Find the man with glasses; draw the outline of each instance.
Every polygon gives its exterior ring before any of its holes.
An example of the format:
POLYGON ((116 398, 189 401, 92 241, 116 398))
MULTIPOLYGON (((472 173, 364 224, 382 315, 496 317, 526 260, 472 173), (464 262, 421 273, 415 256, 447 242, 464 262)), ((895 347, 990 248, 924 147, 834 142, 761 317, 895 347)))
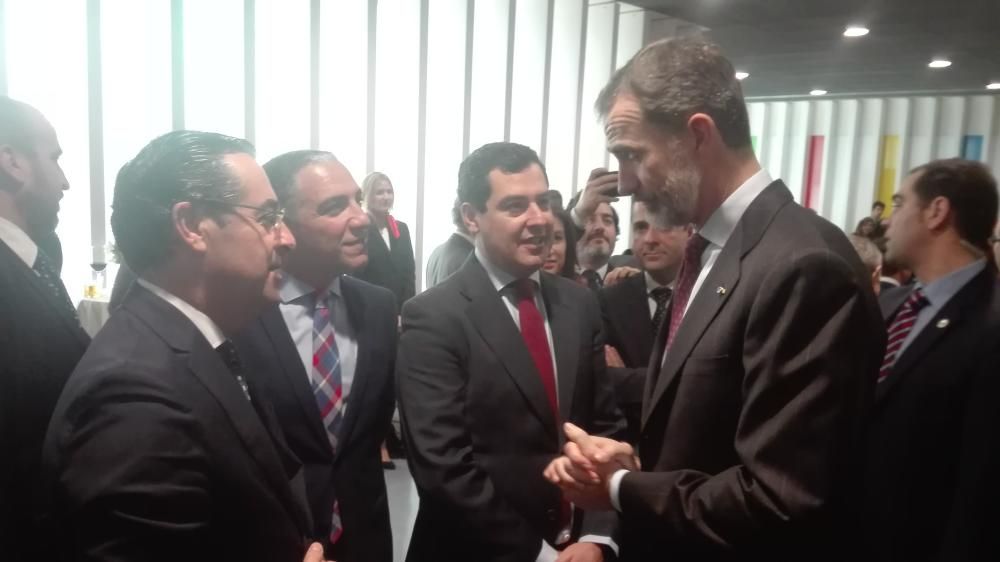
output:
POLYGON ((243 560, 278 561, 319 560, 323 553, 318 544, 307 549, 312 534, 299 461, 286 447, 265 394, 244 376, 244 365, 229 338, 251 322, 268 302, 277 298, 280 257, 294 246, 294 239, 282 226, 282 211, 249 142, 213 133, 174 131, 152 141, 118 174, 111 221, 119 250, 139 279, 73 371, 56 407, 43 449, 44 523, 51 537, 58 537, 56 558, 70 560, 243 560))

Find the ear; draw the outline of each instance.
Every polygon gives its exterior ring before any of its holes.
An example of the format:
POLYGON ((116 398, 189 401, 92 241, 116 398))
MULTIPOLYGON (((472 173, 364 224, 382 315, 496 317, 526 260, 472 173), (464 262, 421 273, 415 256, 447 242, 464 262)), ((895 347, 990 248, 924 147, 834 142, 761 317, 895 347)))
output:
POLYGON ((191 202, 177 202, 171 209, 172 222, 175 233, 184 245, 199 253, 204 253, 207 248, 203 225, 206 218, 194 208, 191 202))
POLYGON ((17 149, 9 145, 0 145, 0 172, 11 179, 17 186, 18 190, 27 182, 29 173, 27 166, 27 162, 17 149))
POLYGON ((950 202, 946 197, 938 196, 931 200, 923 210, 926 226, 933 231, 937 231, 946 228, 950 222, 951 210, 950 202))
POLYGON ((709 115, 702 113, 696 113, 688 119, 687 126, 694 140, 696 150, 705 146, 711 141, 712 137, 718 136, 718 132, 713 119, 709 115))
POLYGON ((461 212, 463 221, 469 233, 474 236, 479 233, 478 218, 478 214, 475 208, 469 203, 463 203, 461 206, 461 212))

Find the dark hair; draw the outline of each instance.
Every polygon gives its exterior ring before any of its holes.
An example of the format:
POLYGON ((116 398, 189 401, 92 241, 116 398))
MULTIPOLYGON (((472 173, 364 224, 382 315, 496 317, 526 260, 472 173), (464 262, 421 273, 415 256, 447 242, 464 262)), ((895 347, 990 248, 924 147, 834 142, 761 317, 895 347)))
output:
POLYGON ((992 255, 989 239, 997 219, 998 209, 997 181, 982 163, 956 158, 933 161, 913 169, 910 174, 918 174, 913 184, 913 191, 922 203, 926 204, 938 197, 948 198, 954 217, 954 228, 962 239, 977 248, 985 252, 988 256, 992 255))
POLYGON ((732 65, 724 56, 718 45, 698 36, 682 36, 660 40, 646 46, 613 75, 596 100, 595 109, 601 118, 606 119, 617 96, 624 91, 636 97, 645 119, 675 133, 683 130, 689 118, 696 113, 704 113, 712 118, 725 144, 734 150, 752 147, 748 114, 740 85, 732 65))
POLYGON ((278 200, 283 206, 287 206, 297 186, 297 175, 302 169, 311 164, 325 162, 337 162, 337 158, 331 152, 316 150, 298 150, 285 153, 273 158, 262 166, 265 171, 278 200))
POLYGON ((224 161, 225 156, 239 153, 254 155, 254 147, 248 141, 215 133, 195 131, 172 131, 153 140, 119 170, 115 184, 111 222, 116 244, 126 264, 137 273, 162 262, 170 256, 174 239, 172 220, 172 208, 177 202, 202 200, 237 201, 241 198, 241 183, 224 161))
POLYGON ((534 150, 526 146, 508 142, 497 142, 484 145, 469 154, 461 164, 459 170, 457 196, 461 203, 468 203, 481 212, 486 211, 486 204, 491 192, 491 185, 489 181, 489 175, 495 168, 506 174, 511 174, 523 171, 535 163, 541 168, 547 186, 548 178, 545 167, 534 150))
POLYGON ((552 210, 554 217, 562 223, 565 234, 566 241, 565 262, 563 267, 559 274, 563 277, 571 279, 576 279, 576 269, 578 259, 576 253, 576 245, 577 239, 576 226, 568 212, 561 210, 552 210))
POLYGON ((873 211, 876 208, 880 208, 885 209, 886 207, 885 203, 881 202, 883 201, 875 200, 877 201, 874 201, 871 207, 873 211))
POLYGON ((878 225, 876 221, 871 217, 864 217, 859 221, 853 234, 861 236, 870 237, 875 234, 875 230, 877 229, 878 225), (862 234, 861 230, 866 224, 870 225, 873 229, 872 234, 868 235, 862 234))

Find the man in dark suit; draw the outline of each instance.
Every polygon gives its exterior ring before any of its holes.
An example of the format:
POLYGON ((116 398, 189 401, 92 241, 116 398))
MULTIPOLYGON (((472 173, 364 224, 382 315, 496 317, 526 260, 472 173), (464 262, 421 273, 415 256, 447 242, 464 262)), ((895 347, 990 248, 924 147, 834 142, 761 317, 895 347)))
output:
POLYGON ((649 213, 645 203, 635 200, 632 206, 632 249, 642 268, 642 273, 630 276, 600 290, 598 295, 607 342, 606 355, 610 375, 614 384, 617 402, 628 423, 628 443, 636 444, 641 426, 641 409, 647 369, 655 334, 666 313, 667 305, 691 230, 686 226, 667 226, 658 224, 655 216, 649 213))
POLYGON ((456 200, 452 210, 452 218, 457 230, 448 239, 434 250, 429 257, 426 269, 426 287, 430 288, 440 283, 460 269, 474 249, 474 242, 467 230, 461 215, 460 201, 456 200))
POLYGON ((62 193, 69 185, 58 163, 60 148, 54 129, 36 109, 6 97, 0 97, 0 351, 0 458, 0 558, 16 562, 38 559, 38 546, 45 540, 32 521, 42 442, 49 419, 64 383, 86 349, 90 339, 80 326, 73 306, 58 275, 56 266, 38 242, 46 237, 53 237, 62 193))
POLYGON ((123 304, 97 336, 64 387, 52 418, 43 450, 44 523, 61 560, 240 560, 279 561, 320 560, 323 551, 317 544, 306 551, 312 531, 299 462, 286 447, 265 394, 244 376, 243 364, 228 338, 249 324, 268 301, 276 298, 280 254, 295 243, 281 223, 282 212, 264 173, 252 156, 253 147, 246 141, 212 133, 177 131, 158 137, 140 151, 116 180, 112 229, 125 260, 139 277, 123 304))
POLYGON ((413 561, 469 560, 486 561, 556 560, 561 548, 563 559, 602 560, 617 548, 613 540, 616 520, 612 514, 582 514, 563 501, 557 488, 543 480, 541 470, 560 452, 559 423, 565 419, 600 435, 618 436, 624 425, 614 403, 613 391, 605 372, 599 309, 591 292, 567 279, 539 272, 549 250, 554 220, 548 201, 545 169, 532 149, 512 143, 492 143, 475 150, 460 166, 458 192, 466 225, 476 238, 476 254, 451 278, 413 299, 404 307, 397 368, 400 407, 410 464, 421 498, 407 560, 413 561))
POLYGON ((638 273, 639 262, 634 256, 624 255, 612 256, 620 231, 620 221, 618 213, 610 204, 613 199, 601 190, 617 188, 618 174, 602 168, 598 168, 592 171, 586 189, 580 191, 570 200, 568 211, 577 227, 577 246, 576 251, 579 263, 581 276, 591 290, 596 292, 606 284, 614 282, 613 272, 622 269, 626 275, 638 273))
POLYGON ((287 153, 271 160, 263 166, 286 213, 285 223, 296 239, 296 247, 283 257, 279 290, 280 302, 271 306, 234 342, 250 368, 250 376, 270 398, 289 445, 304 466, 306 487, 316 535, 324 540, 327 555, 339 562, 392 562, 392 543, 385 483, 378 450, 389 425, 394 405, 393 364, 396 352, 397 326, 394 296, 387 290, 345 275, 363 266, 367 258, 364 241, 370 221, 357 202, 359 188, 345 167, 329 152, 304 150, 287 153), (333 339, 318 336, 328 325, 333 339), (339 396, 339 403, 331 405, 331 396, 339 396), (339 365, 324 371, 323 365, 339 365))
MULTIPOLYGON (((968 560, 968 556, 944 549, 945 538, 957 525, 964 534, 979 523, 954 509, 964 447, 977 447, 989 430, 982 427, 963 437, 963 424, 982 370, 996 376, 999 368, 993 357, 1000 343, 1000 288, 989 256, 989 239, 998 208, 997 183, 986 168, 978 162, 955 159, 930 162, 915 169, 904 181, 894 200, 895 211, 888 231, 888 255, 914 272, 917 283, 889 291, 880 299, 889 339, 878 379, 875 404, 868 441, 869 449, 865 483, 865 554, 874 561, 968 560)), ((993 550, 989 559, 1000 559, 1000 551, 993 550)), ((995 409, 1000 395, 992 394, 995 409)))
POLYGON ((605 121, 609 150, 620 160, 620 190, 643 200, 669 224, 695 224, 696 232, 689 241, 667 315, 654 344, 638 448, 642 471, 631 457, 632 447, 575 431, 556 467, 596 478, 583 487, 566 486, 571 498, 588 508, 618 510, 623 524, 623 558, 630 560, 842 560, 852 545, 863 449, 863 431, 884 343, 881 319, 866 271, 841 230, 795 203, 788 189, 761 169, 752 150, 747 113, 733 68, 715 45, 695 36, 658 41, 644 48, 614 76, 597 101, 605 121))

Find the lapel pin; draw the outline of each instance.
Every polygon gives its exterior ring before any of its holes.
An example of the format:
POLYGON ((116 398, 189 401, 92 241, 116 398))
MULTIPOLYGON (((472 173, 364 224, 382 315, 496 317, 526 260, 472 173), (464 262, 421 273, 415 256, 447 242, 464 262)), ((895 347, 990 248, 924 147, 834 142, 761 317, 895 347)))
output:
POLYGON ((940 329, 946 328, 950 323, 949 319, 945 318, 940 320, 936 323, 936 327, 940 329))
POLYGON ((722 286, 718 286, 720 287, 717 287, 716 292, 718 295, 723 296, 726 294, 726 288, 722 286))

